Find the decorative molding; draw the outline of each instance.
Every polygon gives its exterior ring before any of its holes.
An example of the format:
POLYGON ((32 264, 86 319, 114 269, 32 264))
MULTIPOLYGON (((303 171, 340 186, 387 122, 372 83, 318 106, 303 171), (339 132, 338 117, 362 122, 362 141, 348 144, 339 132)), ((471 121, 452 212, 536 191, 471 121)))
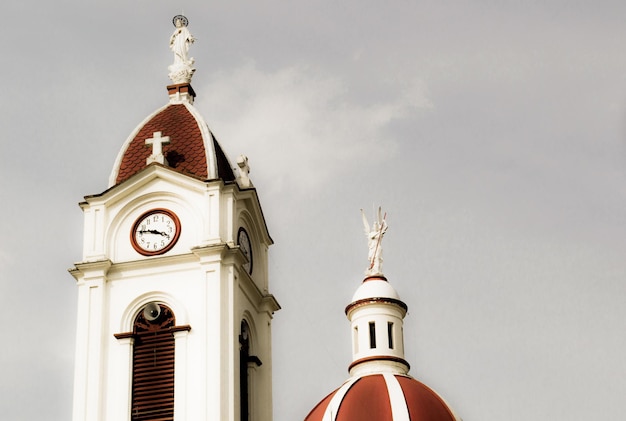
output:
POLYGON ((408 311, 408 307, 402 300, 386 297, 373 297, 371 298, 366 298, 355 301, 349 304, 345 309, 345 313, 346 315, 355 308, 370 304, 387 304, 399 306, 403 309, 405 313, 408 311))
MULTIPOLYGON (((174 326, 170 327, 169 328, 168 330, 172 333, 183 331, 187 331, 187 332, 191 330, 191 326, 189 325, 182 325, 178 326, 174 326)), ((117 333, 113 334, 114 337, 119 340, 123 339, 132 338, 137 334, 134 332, 125 332, 123 333, 117 333)))
POLYGON ((364 278, 363 282, 371 281, 376 280, 380 280, 388 282, 387 278, 385 276, 381 275, 372 275, 364 278))
POLYGON ((262 366, 262 362, 257 356, 253 355, 249 355, 247 361, 249 363, 253 363, 258 367, 262 366))
POLYGON ((380 355, 378 356, 373 356, 362 358, 352 362, 349 366, 348 371, 352 370, 356 366, 361 364, 373 361, 388 361, 397 363, 405 365, 407 367, 407 371, 410 370, 410 365, 405 359, 397 357, 391 356, 380 355))

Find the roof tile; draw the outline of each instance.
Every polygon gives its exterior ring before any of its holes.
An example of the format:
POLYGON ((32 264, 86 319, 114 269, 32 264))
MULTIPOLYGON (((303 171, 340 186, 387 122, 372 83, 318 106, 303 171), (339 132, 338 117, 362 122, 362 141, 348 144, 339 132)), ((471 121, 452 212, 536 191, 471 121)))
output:
POLYGON ((121 161, 116 182, 120 183, 146 167, 146 161, 152 152, 152 148, 145 144, 145 140, 153 137, 154 132, 162 132, 162 137, 169 136, 171 142, 163 145, 163 152, 168 162, 169 166, 180 172, 204 179, 208 179, 208 173, 205 148, 200 128, 195 118, 183 104, 170 104, 166 108, 156 115, 143 126, 128 146, 121 161))

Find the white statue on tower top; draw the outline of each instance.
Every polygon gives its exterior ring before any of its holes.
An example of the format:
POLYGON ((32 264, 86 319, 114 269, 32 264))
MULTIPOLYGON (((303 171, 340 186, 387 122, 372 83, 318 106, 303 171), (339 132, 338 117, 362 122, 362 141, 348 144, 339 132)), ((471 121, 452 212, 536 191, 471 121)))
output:
POLYGON ((369 264, 365 274, 367 276, 383 275, 382 270, 382 264, 383 260, 382 255, 382 239, 388 227, 386 220, 386 212, 383 218, 381 207, 379 207, 372 226, 370 227, 364 212, 362 208, 361 211, 365 232, 368 239, 368 258, 369 264))
POLYGON ((168 67, 169 72, 169 76, 173 83, 177 84, 182 83, 190 83, 192 76, 195 71, 193 67, 194 59, 188 56, 190 45, 196 40, 187 28, 188 20, 184 15, 178 15, 173 18, 173 23, 176 28, 170 38, 170 48, 174 54, 174 63, 168 67))

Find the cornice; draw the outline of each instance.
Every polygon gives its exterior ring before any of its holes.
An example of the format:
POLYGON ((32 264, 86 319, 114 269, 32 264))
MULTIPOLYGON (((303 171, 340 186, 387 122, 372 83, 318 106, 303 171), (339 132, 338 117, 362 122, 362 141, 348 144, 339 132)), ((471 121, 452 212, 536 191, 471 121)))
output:
POLYGON ((384 304, 397 306, 401 308, 405 314, 408 310, 408 306, 402 301, 398 299, 387 297, 372 297, 358 300, 351 303, 345 308, 345 314, 347 315, 356 308, 371 304, 384 304))
POLYGON ((77 281, 81 279, 86 280, 94 278, 100 278, 106 276, 109 270, 113 264, 108 258, 103 260, 96 261, 90 262, 83 262, 75 263, 74 268, 70 268, 68 271, 77 281))

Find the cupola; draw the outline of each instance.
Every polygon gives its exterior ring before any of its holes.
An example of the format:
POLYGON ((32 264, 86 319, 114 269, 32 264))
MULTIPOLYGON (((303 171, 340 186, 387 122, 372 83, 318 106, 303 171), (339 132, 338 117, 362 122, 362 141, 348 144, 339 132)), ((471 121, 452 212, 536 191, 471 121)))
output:
POLYGON ((348 319, 351 323, 352 335, 352 362, 349 369, 351 375, 358 375, 370 373, 386 372, 400 374, 406 374, 409 370, 409 365, 404 358, 403 320, 408 308, 405 303, 401 301, 397 293, 383 276, 366 277, 354 295, 351 303, 347 306, 345 311, 348 319))
POLYGON ((434 391, 408 374, 410 367, 404 355, 404 318, 408 309, 382 272, 382 239, 387 229, 386 218, 379 209, 371 228, 364 214, 363 221, 369 247, 368 264, 363 281, 356 291, 345 311, 351 324, 352 340, 352 361, 348 369, 350 376, 346 382, 319 402, 307 416, 304 421, 461 421, 443 399, 434 391))

